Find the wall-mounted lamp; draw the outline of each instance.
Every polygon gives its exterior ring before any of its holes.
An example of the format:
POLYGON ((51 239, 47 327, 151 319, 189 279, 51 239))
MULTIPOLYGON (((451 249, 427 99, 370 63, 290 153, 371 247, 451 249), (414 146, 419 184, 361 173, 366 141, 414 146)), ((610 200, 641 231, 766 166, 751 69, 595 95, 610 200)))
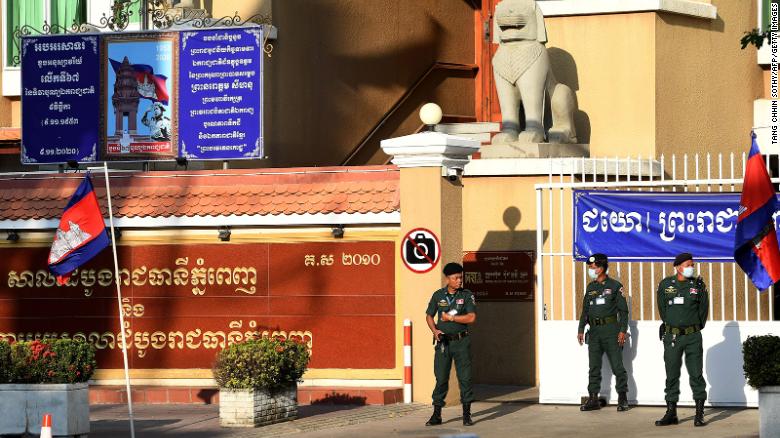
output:
POLYGON ((176 161, 177 166, 182 166, 186 168, 187 167, 188 161, 186 157, 178 157, 177 156, 176 161))
MULTIPOLYGON (((116 227, 114 227, 114 233, 117 243, 120 239, 121 240, 122 235, 122 231, 120 228, 116 227)), ((111 237, 111 233, 110 229, 111 228, 107 229, 109 236, 110 239, 111 237)))
POLYGON ((67 166, 71 169, 78 169, 79 165, 78 161, 74 160, 68 160, 67 162, 67 166))
POLYGON ((219 228, 218 233, 218 238, 222 241, 230 241, 231 233, 231 232, 230 228, 226 226, 223 226, 219 228))
POLYGON ((333 227, 331 231, 332 234, 334 238, 343 238, 344 234, 344 225, 338 225, 334 227, 333 227))
POLYGON ((11 242, 17 242, 20 238, 19 234, 14 230, 11 230, 7 232, 7 240, 11 242))

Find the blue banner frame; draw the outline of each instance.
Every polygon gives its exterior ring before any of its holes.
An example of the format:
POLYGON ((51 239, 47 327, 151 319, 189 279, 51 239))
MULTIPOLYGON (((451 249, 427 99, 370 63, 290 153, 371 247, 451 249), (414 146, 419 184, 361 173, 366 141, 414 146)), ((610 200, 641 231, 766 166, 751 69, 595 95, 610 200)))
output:
MULTIPOLYGON (((613 261, 671 261, 680 252, 691 252, 698 261, 733 262, 733 245, 741 193, 675 193, 596 191, 573 191, 574 232, 573 254, 576 260, 583 261, 592 253, 604 253, 613 261)), ((775 213, 775 227, 780 215, 775 213)))
POLYGON ((263 91, 263 29, 259 27, 194 31, 182 32, 180 36, 180 132, 180 156, 192 160, 229 160, 263 158, 263 116, 262 111, 263 91))
POLYGON ((97 162, 97 146, 99 142, 100 99, 99 88, 100 43, 97 35, 59 35, 42 37, 23 37, 21 50, 23 71, 21 88, 22 124, 21 159, 22 164, 63 163, 73 160, 81 162, 97 162))
MULTIPOLYGON (((264 27, 252 26, 189 31, 159 32, 159 41, 155 42, 155 32, 130 32, 102 35, 47 35, 22 38, 21 64, 22 70, 22 164, 65 163, 71 161, 86 163, 105 160, 142 161, 185 158, 191 160, 240 160, 265 158, 263 139, 263 83, 264 27), (137 49, 129 55, 128 64, 138 91, 137 108, 123 108, 118 115, 113 108, 114 83, 110 80, 118 69, 127 74, 122 54, 114 56, 113 62, 108 59, 113 46, 129 48, 131 44, 149 44, 148 50, 137 49), (160 68, 161 56, 170 56, 171 71, 160 68), (169 41, 173 43, 173 53, 163 52, 156 46, 169 41), (151 55, 151 61, 138 54, 151 55), (148 109, 152 102, 159 108, 148 109), (111 126, 121 122, 123 127, 111 126)), ((132 101, 131 85, 123 89, 132 101)))

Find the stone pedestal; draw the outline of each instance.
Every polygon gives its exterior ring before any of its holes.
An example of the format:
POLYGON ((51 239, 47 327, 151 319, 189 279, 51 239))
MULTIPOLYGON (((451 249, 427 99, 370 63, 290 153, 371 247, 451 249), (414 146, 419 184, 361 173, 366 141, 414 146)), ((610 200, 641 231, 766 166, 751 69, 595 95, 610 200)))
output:
POLYGON ((589 145, 585 144, 567 144, 545 143, 518 143, 497 144, 486 145, 481 149, 481 158, 553 158, 576 157, 589 157, 589 145))
POLYGON ((760 437, 773 437, 780 436, 780 418, 777 414, 780 410, 780 386, 765 386, 759 388, 759 405, 760 437))
MULTIPOLYGON (((471 155, 479 150, 479 141, 436 132, 425 132, 402 137, 384 140, 380 143, 384 152, 393 157, 392 162, 400 167, 401 229, 398 236, 404 236, 410 231, 419 227, 426 228, 438 236, 441 246, 441 257, 437 265, 429 272, 415 273, 408 269, 398 257, 396 263, 398 300, 397 321, 399 344, 403 337, 401 330, 404 318, 412 320, 412 331, 413 401, 430 404, 435 380, 433 370, 434 349, 432 343, 432 335, 426 323, 425 310, 433 292, 443 286, 444 280, 441 269, 448 262, 460 262, 462 258, 462 187, 460 176, 471 155)), ((459 404, 459 390, 453 366, 446 403, 451 406, 459 404)))
POLYGON ((26 434, 40 435, 42 417, 47 413, 52 415, 52 431, 54 436, 63 436, 86 437, 90 430, 88 392, 88 383, 75 383, 71 384, 0 384, 0 435, 19 435, 26 434))
POLYGON ((295 384, 289 387, 272 393, 266 390, 238 390, 220 389, 220 403, 219 410, 221 427, 257 427, 297 419, 297 388, 295 384))

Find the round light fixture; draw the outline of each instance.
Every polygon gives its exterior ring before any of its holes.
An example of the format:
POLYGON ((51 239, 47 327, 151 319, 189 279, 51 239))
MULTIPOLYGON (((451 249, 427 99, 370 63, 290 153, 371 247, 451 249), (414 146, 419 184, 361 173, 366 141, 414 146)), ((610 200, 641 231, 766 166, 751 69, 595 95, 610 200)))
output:
POLYGON ((422 122, 426 125, 432 126, 437 124, 441 122, 442 118, 442 110, 440 106, 434 103, 427 103, 420 108, 419 115, 422 122))

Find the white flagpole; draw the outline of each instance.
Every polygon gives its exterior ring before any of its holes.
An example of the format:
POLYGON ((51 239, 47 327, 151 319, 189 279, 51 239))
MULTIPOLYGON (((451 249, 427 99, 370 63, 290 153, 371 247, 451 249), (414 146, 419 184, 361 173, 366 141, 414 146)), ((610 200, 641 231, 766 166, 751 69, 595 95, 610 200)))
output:
POLYGON ((131 438, 135 438, 134 423, 134 419, 132 403, 127 351, 127 345, 125 329, 122 302, 122 298, 116 246, 116 237, 113 219, 113 215, 107 162, 104 162, 103 170, 104 170, 106 193, 108 205, 112 247, 115 273, 115 279, 118 303, 122 344, 122 348, 127 397, 128 403, 130 428, 131 438))

